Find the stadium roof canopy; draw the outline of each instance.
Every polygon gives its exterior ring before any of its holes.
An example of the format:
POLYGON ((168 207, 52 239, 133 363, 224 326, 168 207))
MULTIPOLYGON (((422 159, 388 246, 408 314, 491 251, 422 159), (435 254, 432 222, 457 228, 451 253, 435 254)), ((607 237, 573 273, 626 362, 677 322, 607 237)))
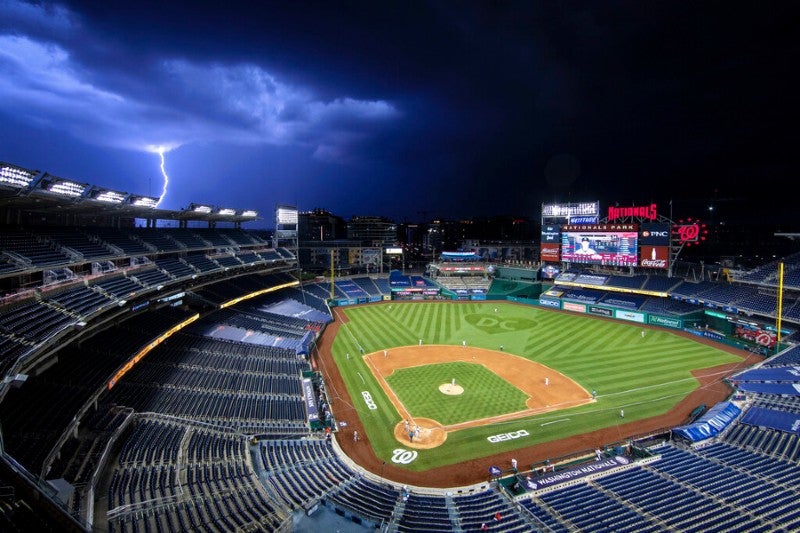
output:
POLYGON ((160 220, 223 222, 243 223, 258 220, 258 213, 253 210, 223 208, 206 204, 192 204, 187 208, 180 210, 168 210, 156 208, 159 198, 117 191, 89 184, 62 178, 38 171, 33 171, 5 163, 0 162, 0 208, 13 209, 28 212, 57 212, 78 217, 87 216, 98 216, 160 220))

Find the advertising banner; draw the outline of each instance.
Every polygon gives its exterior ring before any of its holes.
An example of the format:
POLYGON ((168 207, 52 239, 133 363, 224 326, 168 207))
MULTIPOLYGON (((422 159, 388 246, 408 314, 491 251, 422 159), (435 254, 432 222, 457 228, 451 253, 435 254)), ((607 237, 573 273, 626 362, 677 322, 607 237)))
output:
POLYGON ((319 421, 319 414, 314 393, 312 384, 310 378, 304 378, 302 381, 302 385, 303 391, 307 412, 309 422, 319 421))
POLYGON ((558 472, 549 473, 542 476, 528 479, 521 475, 517 475, 519 485, 527 491, 534 491, 560 484, 564 482, 571 481, 626 465, 630 463, 630 459, 623 456, 617 456, 572 468, 558 472))

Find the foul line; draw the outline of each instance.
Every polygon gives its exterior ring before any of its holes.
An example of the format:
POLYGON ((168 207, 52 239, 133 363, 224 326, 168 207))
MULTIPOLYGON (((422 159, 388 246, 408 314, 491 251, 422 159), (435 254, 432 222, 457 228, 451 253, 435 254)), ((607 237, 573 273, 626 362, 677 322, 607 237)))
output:
MULTIPOLYGON (((680 379, 636 388, 599 395, 596 397, 610 397, 622 395, 629 393, 669 386, 684 382, 694 381, 699 383, 700 381, 699 377, 690 376, 690 377, 680 379)), ((729 374, 729 371, 721 371, 700 375, 705 378, 729 374)), ((673 395, 668 395, 665 397, 670 397, 673 395)))
POLYGON ((570 420, 571 419, 568 418, 564 419, 556 420, 544 423, 541 423, 540 426, 544 426, 556 423, 565 422, 570 420))
POLYGON ((348 323, 343 320, 340 315, 338 309, 334 311, 338 318, 341 323, 341 327, 342 327, 347 331, 349 335, 358 347, 363 355, 363 348, 355 337, 350 330, 348 326, 348 323))
POLYGON ((366 364, 370 367, 374 377, 378 380, 383 392, 389 396, 391 402, 397 410, 402 419, 405 420, 413 419, 394 391, 388 384, 382 375, 374 365, 370 357, 365 357, 366 364))

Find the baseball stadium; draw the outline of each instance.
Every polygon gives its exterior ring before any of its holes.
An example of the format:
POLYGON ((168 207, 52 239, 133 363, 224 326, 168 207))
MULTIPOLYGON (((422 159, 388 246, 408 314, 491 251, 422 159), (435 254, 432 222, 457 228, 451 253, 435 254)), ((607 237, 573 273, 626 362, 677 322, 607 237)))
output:
POLYGON ((298 209, 276 205, 274 232, 245 229, 260 213, 199 202, 179 211, 160 210, 155 199, 0 162, 0 199, 4 216, 0 240, 0 369, 0 522, 2 531, 226 532, 359 531, 403 532, 534 531, 797 531, 800 527, 800 465, 800 349, 795 342, 800 320, 800 252, 773 258, 747 269, 720 268, 713 276, 681 258, 686 249, 702 244, 707 227, 697 219, 674 220, 658 214, 657 205, 602 208, 598 202, 541 205, 541 239, 534 259, 513 258, 476 245, 437 252, 416 272, 390 266, 402 248, 360 251, 358 257, 379 260, 366 274, 337 274, 331 259, 330 275, 305 276, 299 264, 298 209))

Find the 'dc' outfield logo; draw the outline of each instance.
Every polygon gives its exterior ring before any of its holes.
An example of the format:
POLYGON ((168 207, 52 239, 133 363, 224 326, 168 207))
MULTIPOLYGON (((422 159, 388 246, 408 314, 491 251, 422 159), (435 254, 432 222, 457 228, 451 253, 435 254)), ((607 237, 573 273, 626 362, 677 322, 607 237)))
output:
POLYGON ((486 439, 491 443, 495 443, 507 441, 521 438, 529 435, 528 431, 523 429, 523 430, 514 431, 490 436, 486 439))
POLYGON ((409 464, 415 460, 418 455, 418 451, 413 451, 402 449, 394 449, 391 461, 398 464, 409 464))
POLYGON ((537 325, 536 321, 524 318, 520 318, 504 317, 496 315, 476 314, 470 314, 465 317, 466 321, 473 326, 487 333, 491 334, 513 332, 533 328, 537 325))

